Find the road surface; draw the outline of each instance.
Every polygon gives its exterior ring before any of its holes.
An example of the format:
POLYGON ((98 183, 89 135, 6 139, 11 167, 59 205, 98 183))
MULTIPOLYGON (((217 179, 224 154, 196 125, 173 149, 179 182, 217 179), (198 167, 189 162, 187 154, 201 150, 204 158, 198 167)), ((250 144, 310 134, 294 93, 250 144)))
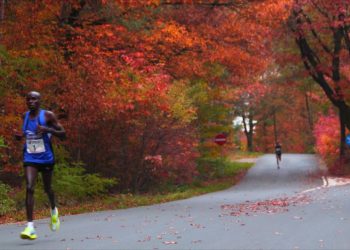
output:
POLYGON ((319 163, 314 155, 284 154, 282 160, 281 169, 277 170, 274 155, 265 155, 259 158, 256 163, 239 184, 229 189, 184 200, 149 206, 120 210, 92 213, 61 217, 61 231, 54 233, 48 229, 48 219, 36 221, 38 237, 36 241, 21 240, 18 236, 24 225, 12 224, 0 226, 0 249, 100 249, 350 249, 350 190, 349 181, 345 179, 324 178, 320 172, 319 163))

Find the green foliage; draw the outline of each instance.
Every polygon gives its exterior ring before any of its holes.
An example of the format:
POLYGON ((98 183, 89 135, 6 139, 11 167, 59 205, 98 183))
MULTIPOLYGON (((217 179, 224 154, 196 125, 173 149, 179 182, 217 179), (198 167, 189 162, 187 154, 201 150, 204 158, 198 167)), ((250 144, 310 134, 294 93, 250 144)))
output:
POLYGON ((225 107, 221 101, 221 98, 224 94, 222 90, 216 89, 212 89, 207 82, 202 80, 198 80, 193 82, 189 93, 192 99, 193 104, 196 105, 199 122, 198 124, 200 127, 201 136, 206 138, 211 137, 219 132, 229 132, 229 126, 231 117, 229 113, 229 109, 225 107))
POLYGON ((108 189, 117 184, 117 181, 113 178, 106 178, 102 177, 98 174, 90 174, 86 173, 83 163, 69 163, 70 158, 68 152, 61 146, 55 147, 55 154, 57 163, 54 171, 53 186, 55 190, 58 195, 60 203, 75 203, 85 199, 97 196, 103 195, 107 193, 108 189))
POLYGON ((11 56, 3 46, 0 46, 0 60, 1 64, 0 71, 0 96, 10 89, 17 90, 22 90, 26 87, 25 84, 29 78, 33 81, 40 78, 41 74, 41 69, 43 65, 41 61, 34 58, 15 57, 11 56))
POLYGON ((127 75, 129 80, 134 83, 136 83, 140 81, 140 76, 137 74, 131 71, 126 72, 127 75))
MULTIPOLYGON (((55 165, 54 174, 52 182, 52 186, 55 192, 57 199, 60 204, 73 204, 99 196, 104 196, 109 190, 113 186, 117 184, 117 181, 113 178, 106 178, 102 177, 98 174, 94 174, 86 173, 83 163, 69 163, 70 158, 68 152, 61 146, 55 147, 55 153, 57 164, 55 165)), ((36 207, 42 207, 48 204, 48 199, 46 194, 44 193, 41 175, 39 175, 35 191, 35 201, 36 207)), ((15 197, 18 207, 23 207, 23 202, 25 198, 25 191, 23 188, 22 191, 15 197)))
POLYGON ((218 78, 222 80, 223 80, 227 79, 230 75, 228 70, 227 70, 225 66, 219 63, 215 62, 216 63, 205 63, 205 65, 204 65, 207 72, 207 78, 218 78))
POLYGON ((102 195, 107 193, 108 189, 118 182, 114 179, 104 178, 97 174, 86 174, 82 164, 80 163, 75 163, 71 165, 63 164, 61 163, 56 166, 54 179, 53 184, 56 192, 57 192, 61 202, 66 203, 72 203, 83 200, 87 198, 102 195))
POLYGON ((209 98, 207 90, 208 90, 208 86, 206 82, 201 80, 199 80, 194 82, 193 82, 189 93, 191 97, 196 105, 196 106, 200 106, 203 105, 208 102, 209 98))
POLYGON ((156 9, 148 8, 147 9, 147 13, 137 12, 138 11, 134 12, 134 15, 138 16, 136 17, 138 18, 123 18, 119 20, 120 24, 127 28, 129 31, 136 32, 144 32, 148 30, 152 29, 153 20, 152 19, 152 12, 156 13, 157 11, 156 9))
POLYGON ((200 174, 200 178, 204 179, 208 179, 217 178, 225 176, 234 176, 240 171, 244 169, 248 168, 252 166, 252 164, 250 163, 233 162, 225 158, 220 158, 202 157, 197 160, 198 166, 198 170, 200 174))
MULTIPOLYGON (((6 146, 4 140, 4 138, 0 136, 0 148, 5 148, 6 146)), ((0 154, 0 156, 1 156, 1 155, 0 154)))
POLYGON ((0 216, 1 216, 14 210, 15 201, 14 200, 10 198, 9 193, 11 190, 11 188, 7 185, 1 182, 0 183, 0 216))
POLYGON ((225 107, 222 100, 224 99, 224 91, 220 89, 215 89, 210 86, 206 81, 202 80, 194 80, 191 87, 190 92, 189 92, 197 111, 197 120, 196 124, 200 135, 200 141, 198 149, 201 155, 205 160, 208 156, 210 158, 220 156, 220 149, 216 144, 211 143, 214 137, 219 133, 225 132, 225 133, 229 134, 232 132, 232 128, 230 125, 232 122, 232 118, 229 111, 229 108, 225 107))
POLYGON ((189 123, 194 120, 196 119, 195 107, 194 106, 189 94, 190 90, 187 86, 185 82, 177 81, 172 85, 169 91, 168 95, 169 97, 171 110, 174 118, 181 121, 185 123, 189 123))
POLYGON ((120 17, 122 14, 122 10, 118 4, 116 2, 112 1, 107 1, 107 2, 101 9, 99 13, 102 19, 103 18, 109 23, 117 23, 120 18, 120 17))
POLYGON ((147 19, 143 18, 142 19, 134 20, 122 20, 121 22, 128 30, 133 31, 138 31, 142 30, 147 23, 147 19))
MULTIPOLYGON (((7 147, 5 143, 4 138, 0 136, 0 163, 3 155, 2 153, 2 149, 7 147)), ((1 166, 3 165, 0 165, 0 170, 3 168, 1 166)))

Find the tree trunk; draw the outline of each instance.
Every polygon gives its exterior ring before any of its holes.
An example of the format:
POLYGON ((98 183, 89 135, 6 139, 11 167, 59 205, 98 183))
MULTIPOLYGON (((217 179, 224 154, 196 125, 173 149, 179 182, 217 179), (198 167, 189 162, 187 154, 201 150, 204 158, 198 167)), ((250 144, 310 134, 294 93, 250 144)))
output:
POLYGON ((262 126, 263 138, 264 152, 267 153, 269 149, 268 150, 268 145, 269 143, 267 139, 267 127, 266 120, 264 120, 262 126))
POLYGON ((339 106, 338 106, 341 111, 341 112, 343 115, 343 119, 344 127, 346 127, 349 131, 350 129, 350 106, 348 105, 343 101, 344 102, 341 102, 339 106))
POLYGON ((309 100, 308 94, 309 93, 305 92, 305 102, 307 114, 309 127, 311 132, 312 130, 313 132, 313 119, 311 110, 309 100))
POLYGON ((341 134, 340 132, 340 158, 343 158, 345 155, 346 146, 345 141, 345 117, 346 113, 340 107, 339 111, 340 129, 341 134))
MULTIPOLYGON (((120 181, 121 181, 121 187, 122 189, 129 188, 133 189, 136 188, 132 185, 135 183, 133 177, 136 175, 135 172, 134 166, 130 164, 129 159, 129 140, 128 135, 129 133, 128 128, 122 121, 119 125, 119 139, 120 143, 118 146, 119 153, 118 156, 119 163, 121 167, 122 173, 121 173, 123 177, 120 181)), ((121 117, 121 121, 122 120, 126 119, 121 117)))
POLYGON ((276 115, 276 111, 274 111, 273 114, 273 120, 274 132, 274 136, 275 144, 276 144, 278 140, 277 131, 277 126, 276 115))
POLYGON ((247 149, 249 152, 253 152, 253 128, 254 124, 253 123, 253 118, 251 114, 248 115, 248 118, 243 114, 242 116, 243 122, 244 132, 246 136, 247 142, 247 149), (246 120, 247 118, 248 120, 248 125, 246 120))
POLYGON ((249 152, 253 152, 253 135, 251 131, 248 131, 250 132, 246 134, 247 140, 247 147, 249 152))
MULTIPOLYGON (((5 16, 4 12, 5 6, 5 0, 1 0, 1 4, 0 17, 0 22, 2 23, 4 19, 4 14, 5 16)), ((0 67, 2 64, 2 60, 0 60, 0 67)), ((0 34, 0 36, 0 41, 2 38, 0 34)))
POLYGON ((5 17, 5 0, 1 0, 1 4, 0 17, 0 21, 3 21, 5 17))

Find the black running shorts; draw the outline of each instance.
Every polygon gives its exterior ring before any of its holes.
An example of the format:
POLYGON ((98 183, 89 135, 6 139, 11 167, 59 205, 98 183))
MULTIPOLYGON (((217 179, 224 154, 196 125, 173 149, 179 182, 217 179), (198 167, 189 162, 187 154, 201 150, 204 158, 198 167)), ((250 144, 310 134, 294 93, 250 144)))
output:
POLYGON ((24 162, 23 166, 26 167, 30 166, 33 167, 37 168, 38 172, 48 172, 53 171, 54 167, 54 164, 48 164, 34 163, 24 162))

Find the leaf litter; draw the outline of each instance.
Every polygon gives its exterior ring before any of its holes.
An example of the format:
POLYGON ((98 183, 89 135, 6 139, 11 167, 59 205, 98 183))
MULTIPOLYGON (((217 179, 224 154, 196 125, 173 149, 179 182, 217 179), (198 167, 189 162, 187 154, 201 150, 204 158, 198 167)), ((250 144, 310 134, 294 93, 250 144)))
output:
POLYGON ((163 244, 168 245, 173 245, 178 243, 175 241, 164 241, 163 244))
MULTIPOLYGON (((271 214, 280 213, 289 211, 289 206, 305 205, 310 203, 311 199, 308 195, 302 194, 291 197, 286 197, 274 199, 269 199, 261 201, 251 202, 252 201, 247 201, 243 203, 237 204, 229 204, 221 205, 221 209, 223 210, 223 214, 220 216, 239 216, 243 215, 248 216, 258 213, 271 214)), ((294 216, 294 219, 301 219, 301 217, 294 216)))

